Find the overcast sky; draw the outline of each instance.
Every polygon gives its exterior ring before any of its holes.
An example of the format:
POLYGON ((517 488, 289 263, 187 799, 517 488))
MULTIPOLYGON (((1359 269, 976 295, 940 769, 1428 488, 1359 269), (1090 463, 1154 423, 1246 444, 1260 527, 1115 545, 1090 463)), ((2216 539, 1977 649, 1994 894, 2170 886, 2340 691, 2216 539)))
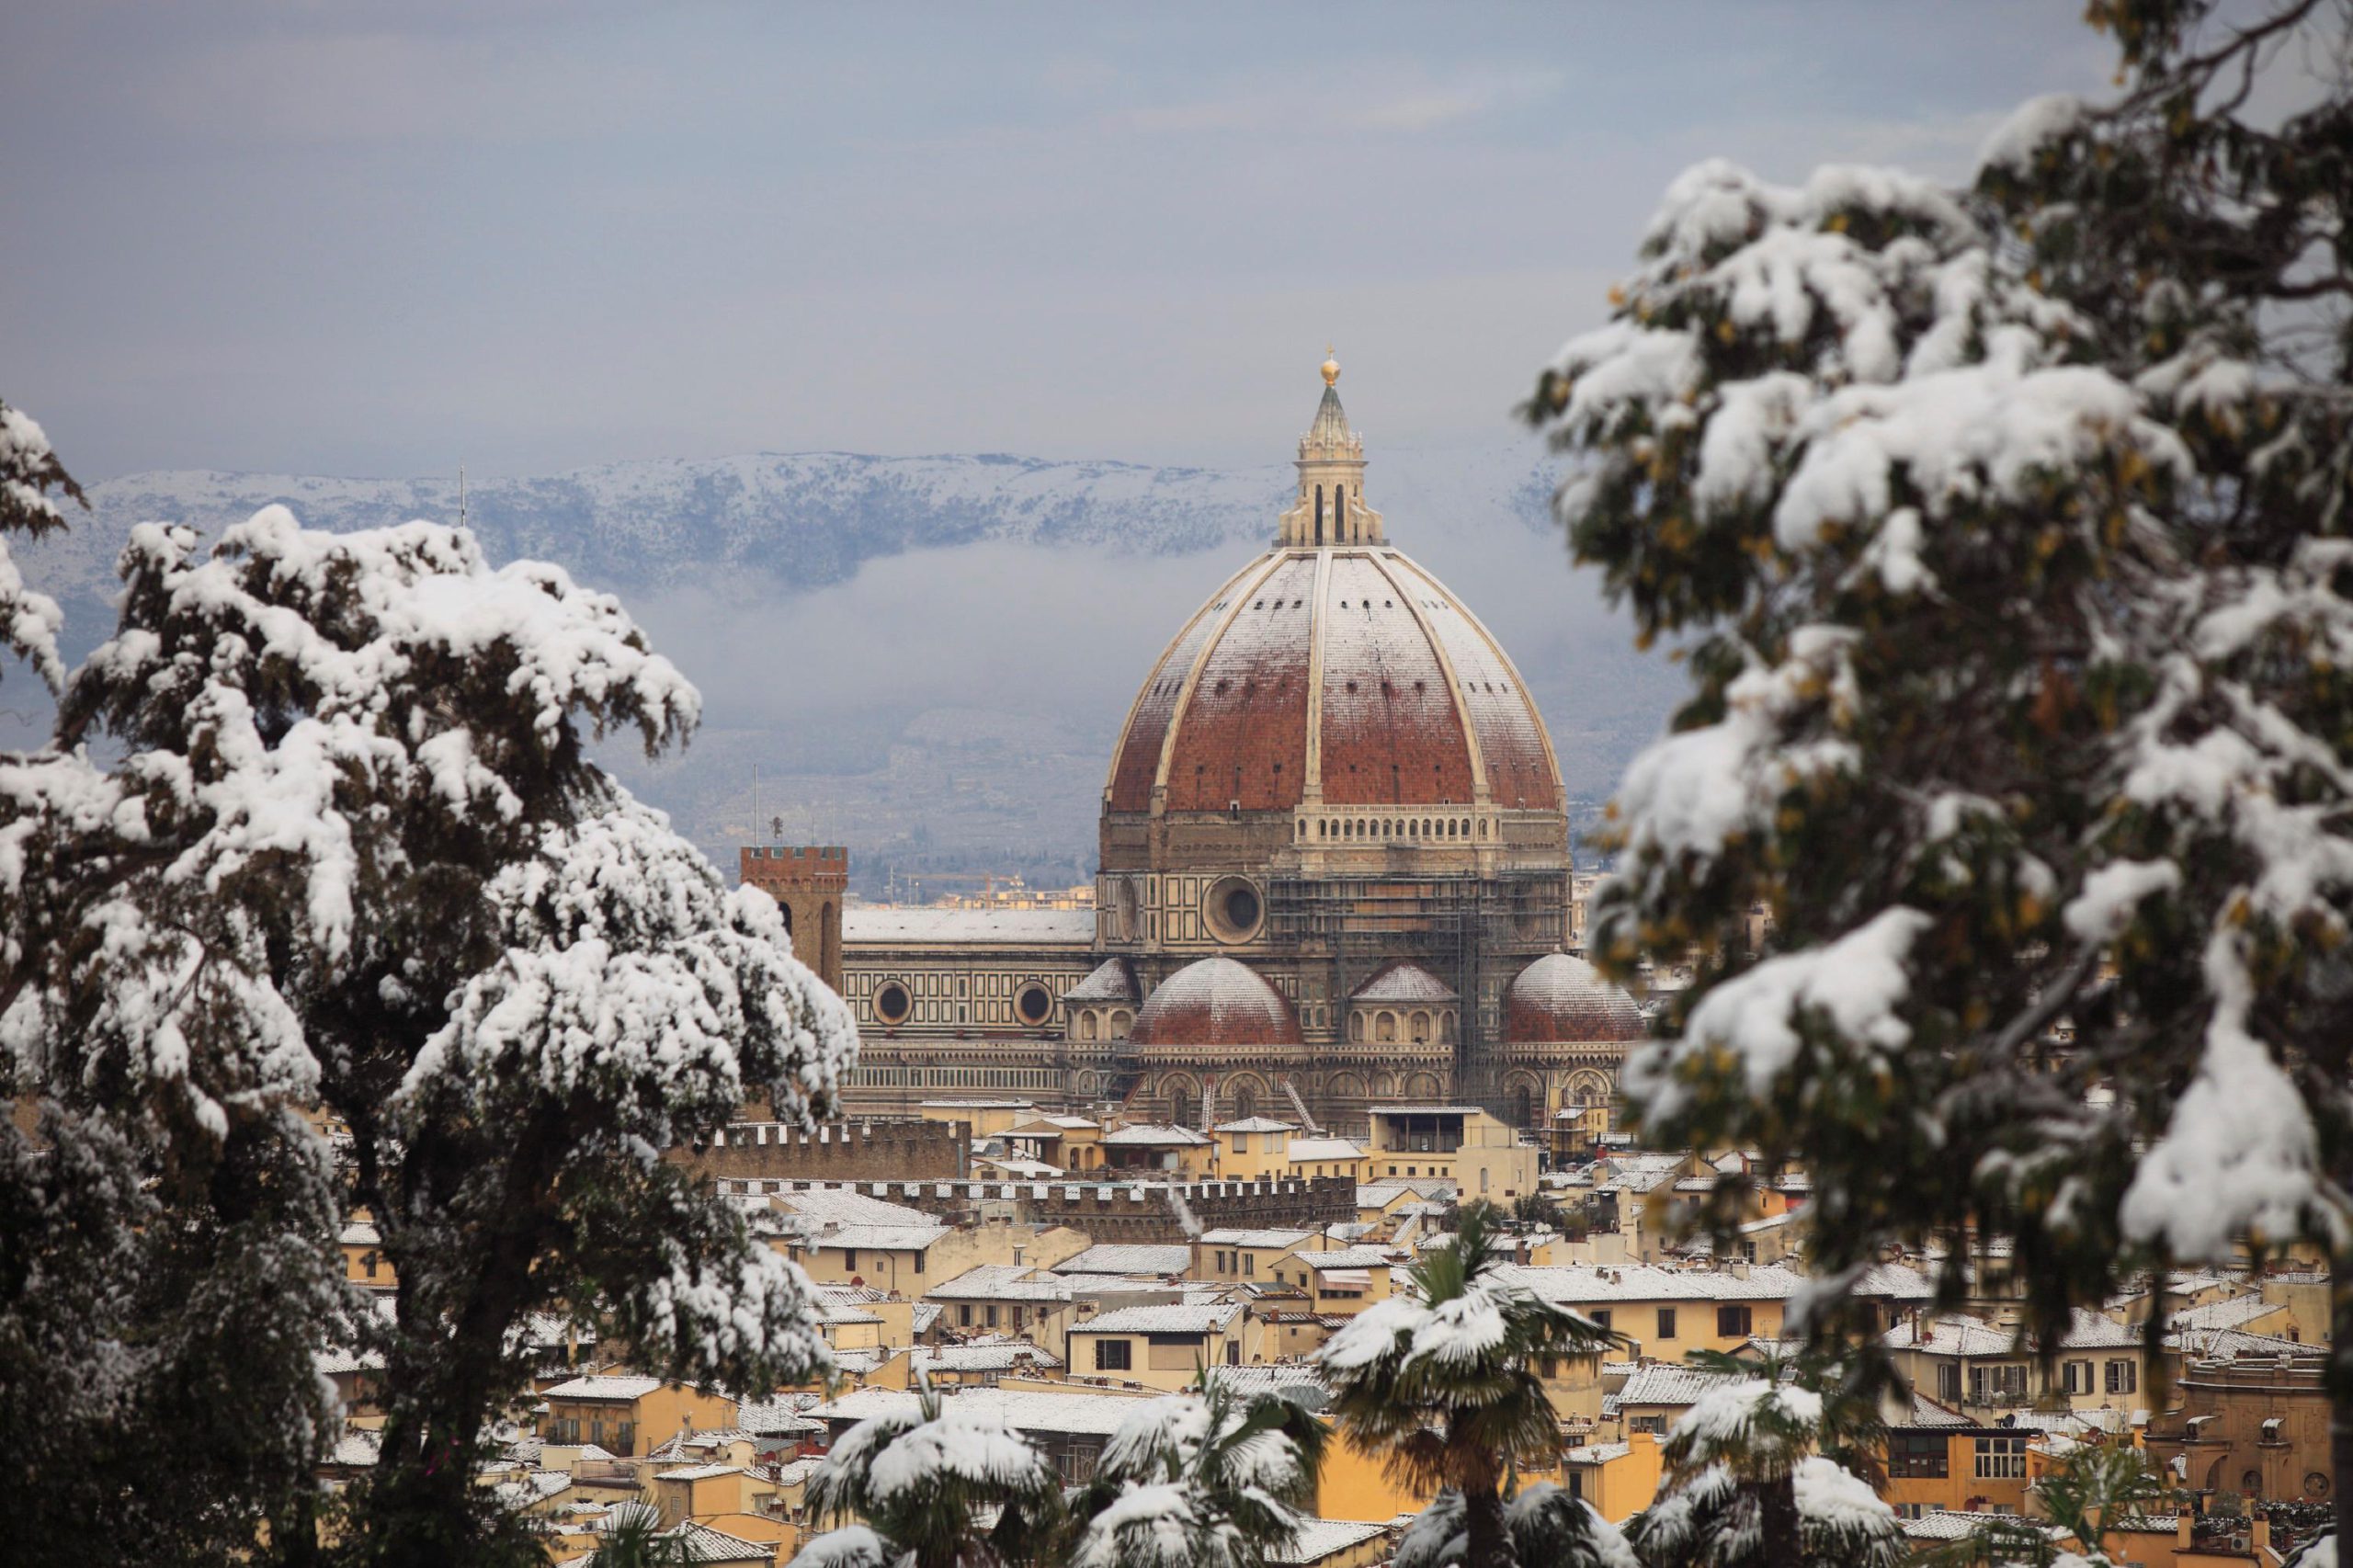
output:
POLYGON ((769 450, 989 451, 1218 463, 1279 460, 1327 338, 1338 344, 1358 424, 1388 443, 1447 443, 1497 436, 1539 360, 1572 329, 1593 323, 1663 184, 1693 159, 1724 153, 1786 178, 1826 159, 1872 159, 1958 176, 1987 126, 2029 94, 2104 86, 2111 57, 2072 4, 1652 5, 607 6, 506 1, 268 5, 12 1, 0 15, 0 125, 8 232, 0 252, 0 394, 32 410, 85 480, 161 466, 369 474, 540 472, 613 459, 769 450))

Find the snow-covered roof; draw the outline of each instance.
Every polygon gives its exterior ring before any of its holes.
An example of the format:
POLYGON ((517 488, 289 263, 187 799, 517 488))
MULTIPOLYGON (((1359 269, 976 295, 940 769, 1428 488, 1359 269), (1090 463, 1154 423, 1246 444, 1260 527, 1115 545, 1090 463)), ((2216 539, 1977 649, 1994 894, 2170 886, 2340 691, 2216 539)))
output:
POLYGON ((1048 1113, 1015 1126, 1000 1135, 1008 1138, 1044 1137, 1069 1131, 1097 1129, 1100 1124, 1089 1117, 1063 1113, 1048 1113))
POLYGON ((2076 1309, 2072 1312, 2070 1328, 2061 1342, 2061 1349, 2121 1348, 2138 1346, 2142 1342, 2142 1331, 2138 1326, 2118 1322, 2094 1311, 2076 1309))
POLYGON ((1366 1152, 1364 1146, 1349 1139, 1339 1137, 1303 1137, 1294 1136, 1287 1145, 1288 1157, 1292 1164, 1317 1161, 1345 1161, 1361 1158, 1366 1152))
POLYGON ((934 1244, 949 1233, 951 1228, 933 1221, 920 1225, 845 1224, 831 1232, 804 1232, 796 1238, 801 1245, 816 1248, 836 1248, 858 1251, 920 1251, 934 1244))
POLYGON ((347 1468, 361 1468, 373 1466, 379 1462, 381 1440, 381 1432, 368 1429, 346 1431, 335 1442, 330 1453, 328 1462, 334 1465, 347 1468))
POLYGON ((1930 1354, 1969 1357, 2019 1355, 2015 1330, 1994 1325, 1980 1318, 1951 1312, 1923 1323, 1903 1323, 1888 1330, 1881 1342, 1890 1349, 1913 1349, 1930 1354))
POLYGON ((745 1540, 707 1525, 688 1521, 663 1534, 665 1539, 678 1540, 687 1559, 692 1562, 750 1562, 773 1563, 775 1554, 774 1547, 745 1540))
POLYGON ((926 1294, 933 1300, 950 1301, 991 1300, 995 1301, 1068 1301, 1072 1291, 1067 1281, 1023 1265, 981 1265, 932 1287, 926 1294))
POLYGON ((2016 1514, 1997 1514, 1948 1510, 1927 1513, 1917 1517, 1900 1521, 1905 1537, 1915 1541, 1962 1541, 1991 1528, 2040 1531, 2054 1542, 2065 1537, 2063 1528, 2041 1523, 2016 1514))
POLYGON ((1270 1550, 1267 1558, 1271 1562, 1297 1565, 1308 1568, 1386 1533, 1386 1525, 1367 1522, 1302 1517, 1291 1540, 1270 1550))
POLYGON ((1053 1354, 1029 1341, 1001 1341, 936 1346, 915 1346, 907 1352, 912 1369, 955 1371, 1009 1370, 1027 1365, 1059 1369, 1064 1363, 1053 1354))
MULTIPOLYGON (((957 1408, 1024 1432, 1110 1436, 1139 1405, 1135 1398, 1099 1392, 1068 1392, 972 1387, 942 1393, 957 1408)), ((811 1415, 830 1422, 856 1422, 884 1415, 916 1414, 920 1407, 919 1395, 912 1391, 862 1388, 812 1408, 811 1415)))
POLYGON ((1106 1133, 1100 1141, 1104 1145, 1145 1146, 1201 1146, 1212 1142, 1206 1135, 1183 1127, 1150 1124, 1138 1124, 1117 1129, 1106 1133))
POLYGON ((1286 1248, 1297 1246, 1314 1238, 1314 1232, 1282 1228, 1242 1228, 1227 1227, 1204 1231, 1197 1240, 1203 1244, 1256 1248, 1286 1248))
POLYGON ((1320 1411, 1329 1403, 1330 1392, 1320 1372, 1311 1364, 1303 1362, 1279 1362, 1243 1366, 1211 1366, 1207 1369, 1208 1380, 1247 1398, 1268 1393, 1280 1394, 1309 1409, 1320 1411))
POLYGON ((1852 1287, 1850 1292, 1854 1296, 1906 1301, 1929 1301, 1935 1297, 1935 1286, 1927 1275, 1904 1264, 1881 1263, 1869 1267, 1852 1287))
POLYGON ((1683 1365, 1665 1363, 1643 1363, 1631 1373, 1616 1395, 1620 1409, 1630 1405, 1651 1406, 1684 1406, 1693 1404, 1727 1381, 1725 1375, 1683 1365))
POLYGON ((343 1225, 339 1233, 339 1244, 348 1245, 374 1245, 381 1244, 381 1235, 376 1226, 369 1221, 354 1220, 343 1225))
POLYGON ((717 1478, 724 1475, 752 1473, 744 1467, 723 1462, 712 1462, 686 1466, 657 1471, 654 1479, 659 1481, 694 1482, 717 1478))
POLYGON ((663 1379, 649 1376, 613 1374, 575 1377, 547 1389, 541 1397, 551 1399, 593 1400, 635 1400, 665 1386, 663 1379))
POLYGON ((1969 1426, 1977 1424, 1963 1414, 1914 1390, 1907 1416, 1900 1425, 1915 1427, 1935 1427, 1969 1426))
POLYGON ((739 1427, 755 1436, 790 1436, 819 1428, 802 1414, 800 1402, 788 1395, 764 1401, 749 1401, 740 1403, 737 1419, 739 1427))
POLYGON ((1074 1275, 1141 1275, 1158 1276, 1182 1273, 1191 1266, 1191 1247, 1182 1244, 1097 1244, 1051 1267, 1053 1273, 1074 1275))
POLYGON ((842 912, 842 937, 845 944, 919 944, 949 943, 1014 945, 1091 945, 1097 930, 1093 910, 1035 910, 939 908, 856 904, 842 912))
POLYGON ((1375 1246, 1358 1246, 1323 1252, 1310 1251, 1294 1254, 1289 1261, 1302 1263, 1317 1271, 1336 1270, 1359 1270, 1387 1267, 1391 1260, 1387 1250, 1375 1246))
POLYGON ((2325 1358, 2328 1348, 2325 1344, 2297 1341, 2231 1328, 2178 1330, 2165 1335, 2165 1347, 2178 1350, 2192 1358, 2207 1360, 2233 1359, 2241 1357, 2325 1358))
POLYGON ((1216 1124, 1211 1131, 1222 1133, 1294 1131, 1299 1131, 1294 1124, 1262 1116, 1254 1116, 1249 1118, 1216 1124))
POLYGON ((1544 1300, 1573 1307, 1586 1301, 1731 1301, 1788 1299, 1806 1283, 1804 1277, 1779 1266, 1751 1267, 1744 1277, 1730 1270, 1685 1269, 1631 1264, 1608 1266, 1581 1265, 1543 1267, 1507 1265, 1501 1269, 1502 1277, 1523 1286, 1544 1300))
POLYGON ((1565 1450, 1563 1457, 1566 1462, 1573 1464, 1605 1464, 1631 1453, 1631 1443, 1620 1441, 1574 1447, 1565 1450))
POLYGON ((769 1201, 779 1212, 779 1222, 788 1230, 812 1231, 824 1223, 904 1226, 938 1225, 937 1217, 911 1206, 893 1203, 844 1187, 829 1187, 771 1194, 769 1201))
POLYGON ((1091 1320, 1071 1325, 1069 1332, 1074 1335, 1084 1334, 1206 1334, 1223 1328, 1243 1308, 1237 1301, 1126 1307, 1104 1313, 1091 1320))
POLYGON ((2168 1326, 2177 1329, 2241 1328, 2250 1323, 2286 1310, 2283 1303, 2267 1301, 2259 1296, 2251 1295, 2222 1300, 2170 1312, 2165 1320, 2168 1326))
POLYGON ((1136 1002, 1141 994, 1129 960, 1116 956, 1106 960, 1062 997, 1065 1004, 1136 1002))

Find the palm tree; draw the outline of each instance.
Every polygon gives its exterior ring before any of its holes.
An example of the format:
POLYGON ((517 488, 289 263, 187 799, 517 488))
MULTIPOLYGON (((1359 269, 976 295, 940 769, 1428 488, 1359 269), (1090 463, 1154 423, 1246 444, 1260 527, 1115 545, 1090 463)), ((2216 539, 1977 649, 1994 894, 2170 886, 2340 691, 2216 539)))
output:
POLYGON ((1393 1476, 1408 1484, 1461 1493, 1467 1562, 1487 1568, 1509 1568, 1518 1561, 1504 1515, 1506 1488, 1527 1460, 1554 1460, 1560 1449, 1558 1420, 1539 1377, 1538 1366, 1552 1358, 1598 1353, 1619 1340, 1593 1322, 1505 1281, 1498 1271, 1507 1259, 1494 1244, 1491 1218, 1476 1205, 1465 1209, 1452 1242, 1431 1249, 1410 1272, 1410 1288, 1367 1309, 1318 1352, 1340 1428, 1371 1452, 1383 1454, 1393 1476))
POLYGON ((961 1408, 961 1401, 943 1398, 925 1384, 915 1410, 869 1418, 842 1436, 807 1485, 811 1513, 840 1527, 810 1541, 794 1559, 795 1568, 844 1568, 849 1564, 905 1564, 909 1568, 1007 1568, 1032 1561, 1053 1532, 1060 1516, 1061 1488, 1057 1471, 1040 1452, 1001 1421, 961 1408))
POLYGON ((618 1507, 598 1545, 587 1560, 592 1568, 681 1568, 692 1561, 691 1552, 682 1536, 665 1532, 656 1510, 641 1503, 618 1507))
POLYGON ((1839 1408, 1843 1402, 1783 1375, 1780 1362, 1769 1359, 1759 1377, 1752 1365, 1725 1377, 1678 1420, 1661 1449, 1665 1465, 1657 1502, 1630 1524, 1628 1534, 1644 1562, 1678 1568, 1890 1568, 1904 1555, 1905 1540, 1892 1511, 1864 1481, 1816 1449, 1875 1426, 1876 1418, 1839 1408))
MULTIPOLYGON (((1551 1568, 1643 1568, 1625 1537, 1590 1506, 1551 1483, 1538 1483, 1517 1493, 1504 1507, 1505 1529, 1519 1562, 1551 1568)), ((1402 1533, 1391 1568, 1475 1568, 1477 1561, 1470 1556, 1461 1494, 1450 1488, 1442 1492, 1402 1533)))
POLYGON ((1119 1427, 1073 1511, 1079 1523, 1070 1568, 1262 1568, 1273 1551, 1290 1544, 1313 1496, 1326 1433, 1321 1422, 1299 1403, 1273 1394, 1245 1400, 1203 1369, 1189 1391, 1143 1404, 1119 1427))

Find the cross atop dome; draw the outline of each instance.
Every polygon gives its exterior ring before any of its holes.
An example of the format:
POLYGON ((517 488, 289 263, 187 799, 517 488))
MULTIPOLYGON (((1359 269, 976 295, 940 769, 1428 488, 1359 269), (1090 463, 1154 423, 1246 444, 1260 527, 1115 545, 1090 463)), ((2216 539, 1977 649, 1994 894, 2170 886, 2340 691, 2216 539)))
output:
POLYGON ((1325 388, 1311 428, 1300 440, 1298 451, 1299 490, 1294 506, 1281 516, 1279 543, 1286 548, 1316 548, 1338 544, 1383 544, 1382 516, 1363 504, 1362 477, 1365 465, 1361 437, 1351 429, 1336 388, 1341 369, 1330 347, 1321 369, 1325 388))

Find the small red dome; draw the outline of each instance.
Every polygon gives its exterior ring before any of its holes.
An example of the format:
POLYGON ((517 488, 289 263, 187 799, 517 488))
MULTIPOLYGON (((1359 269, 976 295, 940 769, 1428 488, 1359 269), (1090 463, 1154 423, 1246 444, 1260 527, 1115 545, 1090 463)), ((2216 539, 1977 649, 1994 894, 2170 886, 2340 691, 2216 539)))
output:
POLYGON ((1142 1049, 1155 1046, 1302 1045, 1304 1041, 1297 1018, 1288 1002, 1269 983, 1241 963, 1223 956, 1195 961, 1169 976, 1146 1000, 1129 1036, 1131 1044, 1142 1049))
POLYGON ((1514 1044, 1631 1040, 1647 1034, 1645 1022, 1631 994, 1608 981, 1588 960, 1559 951, 1538 959, 1517 976, 1506 992, 1505 1041, 1514 1044))

